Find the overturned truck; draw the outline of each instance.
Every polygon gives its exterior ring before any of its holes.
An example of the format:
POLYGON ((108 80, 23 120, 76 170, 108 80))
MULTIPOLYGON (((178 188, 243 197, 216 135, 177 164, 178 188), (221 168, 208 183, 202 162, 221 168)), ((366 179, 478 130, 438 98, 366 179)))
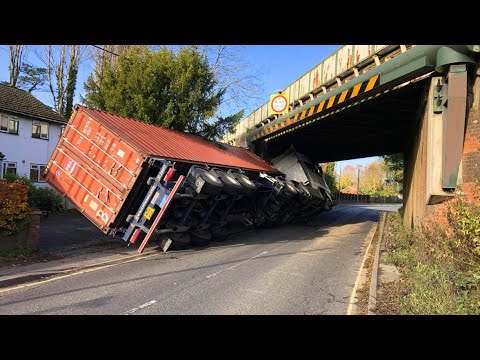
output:
POLYGON ((246 149, 207 140, 195 135, 183 133, 77 105, 51 157, 44 173, 44 178, 105 234, 121 236, 128 244, 140 244, 137 252, 142 252, 148 241, 154 239, 159 240, 163 249, 182 249, 190 245, 207 245, 212 239, 220 241, 224 239, 233 225, 264 227, 306 220, 319 213, 331 209, 334 203, 331 193, 323 177, 322 169, 292 148, 272 161, 273 166, 246 149))

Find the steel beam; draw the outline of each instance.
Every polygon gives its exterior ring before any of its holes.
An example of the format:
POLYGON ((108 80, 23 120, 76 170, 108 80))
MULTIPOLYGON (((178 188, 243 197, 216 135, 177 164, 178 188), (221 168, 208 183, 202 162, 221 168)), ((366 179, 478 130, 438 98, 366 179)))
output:
MULTIPOLYGON (((338 87, 327 93, 320 96, 313 100, 249 133, 247 136, 247 143, 251 143, 254 136, 267 128, 270 128, 310 108, 359 84, 376 75, 380 75, 379 84, 379 88, 386 89, 403 83, 433 71, 444 73, 448 72, 448 65, 461 63, 466 64, 475 64, 474 56, 480 52, 480 46, 476 45, 419 45, 376 67, 338 87)), ((265 136, 270 136, 274 131, 265 136)))
POLYGON ((457 184, 458 173, 463 151, 463 144, 466 114, 467 92, 467 71, 465 63, 460 65, 450 65, 450 70, 447 77, 447 94, 446 109, 443 113, 443 136, 442 159, 442 188, 445 190, 454 190, 457 184))

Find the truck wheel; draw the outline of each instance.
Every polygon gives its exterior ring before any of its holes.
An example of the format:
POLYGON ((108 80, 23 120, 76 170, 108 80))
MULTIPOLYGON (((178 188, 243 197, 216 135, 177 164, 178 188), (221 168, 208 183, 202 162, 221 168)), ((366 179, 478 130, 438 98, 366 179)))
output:
POLYGON ((289 193, 294 196, 294 195, 298 195, 299 192, 298 191, 295 187, 293 183, 289 180, 285 180, 284 182, 285 186, 284 189, 289 193))
POLYGON ((187 248, 190 243, 191 239, 190 234, 186 232, 181 232, 179 233, 173 233, 166 235, 173 241, 170 245, 169 249, 174 250, 182 250, 187 248))
POLYGON ((190 242, 192 246, 207 246, 210 242, 212 237, 211 233, 207 230, 202 230, 200 231, 194 231, 190 232, 191 240, 190 242))
POLYGON ((246 195, 250 197, 255 195, 256 193, 257 187, 246 175, 238 173, 232 172, 230 174, 235 177, 235 178, 243 187, 246 194, 246 195))
POLYGON ((309 196, 310 198, 311 194, 307 186, 306 187, 303 183, 299 183, 298 186, 298 188, 300 188, 308 198, 309 196))
POLYGON ((278 177, 276 177, 276 180, 282 184, 284 185, 282 190, 283 190, 285 194, 289 197, 293 197, 297 196, 299 192, 298 191, 290 180, 284 179, 282 179, 278 177))
POLYGON ((224 185, 222 183, 217 177, 205 169, 199 167, 195 167, 192 171, 191 175, 189 177, 189 182, 192 187, 196 190, 201 184, 201 180, 205 181, 204 182, 200 192, 205 194, 214 195, 219 194, 223 188, 224 185))
POLYGON ((241 193, 243 189, 242 185, 231 175, 223 171, 219 170, 211 170, 211 173, 216 174, 217 174, 224 186, 224 192, 230 195, 237 195, 241 193))
POLYGON ((298 183, 296 186, 297 190, 298 190, 300 195, 303 199, 304 203, 309 201, 311 197, 310 191, 308 189, 303 183, 298 183))

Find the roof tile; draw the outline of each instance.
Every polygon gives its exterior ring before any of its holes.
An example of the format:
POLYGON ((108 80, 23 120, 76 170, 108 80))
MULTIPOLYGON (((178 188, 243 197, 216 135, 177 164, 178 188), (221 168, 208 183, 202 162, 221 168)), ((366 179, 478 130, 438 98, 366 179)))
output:
POLYGON ((0 83, 0 111, 2 111, 17 115, 31 117, 36 119, 61 123, 67 123, 67 120, 36 98, 31 94, 26 91, 13 87, 7 84, 0 83))

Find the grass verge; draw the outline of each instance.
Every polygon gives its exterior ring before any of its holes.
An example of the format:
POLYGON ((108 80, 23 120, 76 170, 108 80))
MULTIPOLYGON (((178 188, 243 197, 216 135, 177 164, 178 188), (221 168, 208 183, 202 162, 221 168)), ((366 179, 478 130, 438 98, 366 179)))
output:
POLYGON ((385 252, 383 262, 397 266, 402 275, 400 280, 386 285, 382 290, 385 295, 378 308, 380 314, 480 314, 480 259, 474 250, 473 244, 466 243, 464 238, 454 233, 450 236, 440 231, 430 231, 423 229, 412 231, 405 230, 399 213, 389 213, 387 220, 384 241, 385 252))

